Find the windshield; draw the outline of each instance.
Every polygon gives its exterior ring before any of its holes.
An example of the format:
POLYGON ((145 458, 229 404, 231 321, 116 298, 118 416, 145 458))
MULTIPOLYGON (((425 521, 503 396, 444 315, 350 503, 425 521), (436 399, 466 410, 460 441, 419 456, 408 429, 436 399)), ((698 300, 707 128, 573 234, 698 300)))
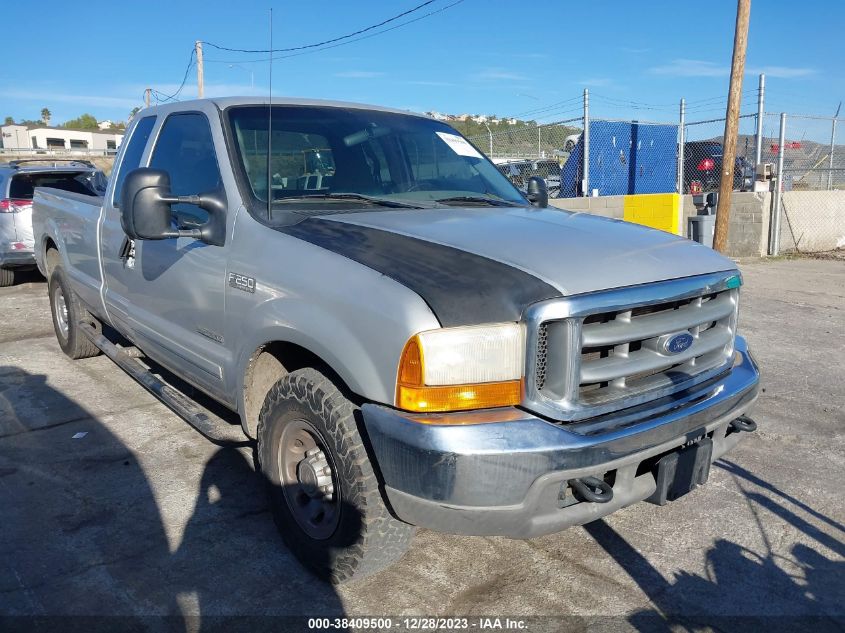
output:
MULTIPOLYGON (((362 206, 367 208, 430 207, 459 204, 473 206, 527 205, 526 201, 494 165, 452 128, 440 122, 420 117, 362 109, 316 106, 274 106, 272 114, 272 146, 270 150, 270 176, 274 214, 276 209, 318 213, 328 210, 362 206)), ((228 114, 240 169, 248 184, 256 205, 267 204, 268 107, 264 106, 231 107, 228 114)))

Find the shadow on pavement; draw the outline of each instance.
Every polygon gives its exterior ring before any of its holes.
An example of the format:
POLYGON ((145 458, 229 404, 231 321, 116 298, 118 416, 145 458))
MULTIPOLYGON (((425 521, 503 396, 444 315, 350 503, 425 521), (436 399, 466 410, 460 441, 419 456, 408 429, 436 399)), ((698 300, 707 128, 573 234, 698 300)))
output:
POLYGON ((145 452, 134 453, 98 419, 47 384, 43 375, 32 375, 16 367, 0 366, 0 607, 0 631, 137 630, 194 631, 305 628, 305 619, 284 616, 342 616, 343 606, 333 587, 312 577, 283 545, 271 519, 262 478, 255 474, 249 449, 219 448, 207 460, 197 492, 193 478, 180 479, 181 471, 157 454, 142 466, 145 452), (187 500, 182 513, 178 511, 180 497, 187 500), (168 517, 159 509, 166 504, 168 517))
MULTIPOLYGON (((833 559, 802 543, 794 543, 788 557, 773 552, 761 523, 760 528, 768 552, 764 556, 727 539, 718 539, 705 555, 707 572, 701 576, 682 571, 669 580, 603 519, 584 526, 602 548, 628 573, 655 606, 630 615, 629 622, 637 629, 643 631, 789 631, 806 630, 810 631, 845 630, 845 565, 842 541, 820 530, 785 507, 758 493, 744 491, 749 503, 767 509, 818 543, 839 555, 833 559)), ((769 491, 821 521, 841 531, 840 524, 731 462, 717 462, 716 465, 769 491)))

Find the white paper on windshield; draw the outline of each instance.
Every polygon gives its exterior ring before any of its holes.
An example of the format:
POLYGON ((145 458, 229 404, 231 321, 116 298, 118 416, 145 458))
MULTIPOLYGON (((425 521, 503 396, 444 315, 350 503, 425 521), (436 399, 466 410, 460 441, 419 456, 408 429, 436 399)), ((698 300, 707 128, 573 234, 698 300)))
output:
POLYGON ((441 132, 435 132, 457 155, 479 158, 483 156, 465 139, 457 135, 441 132))

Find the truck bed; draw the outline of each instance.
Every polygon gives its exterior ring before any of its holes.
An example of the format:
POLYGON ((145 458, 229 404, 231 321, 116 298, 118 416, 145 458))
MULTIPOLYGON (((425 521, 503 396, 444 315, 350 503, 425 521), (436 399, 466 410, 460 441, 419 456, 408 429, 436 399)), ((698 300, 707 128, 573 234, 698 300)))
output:
POLYGON ((78 293, 85 303, 92 305, 98 304, 101 279, 98 251, 97 227, 104 200, 102 196, 79 194, 52 188, 36 188, 33 200, 33 231, 35 238, 35 254, 38 267, 43 274, 47 273, 45 258, 46 247, 45 242, 49 239, 63 243, 57 245, 62 256, 62 265, 68 274, 77 284, 78 293))

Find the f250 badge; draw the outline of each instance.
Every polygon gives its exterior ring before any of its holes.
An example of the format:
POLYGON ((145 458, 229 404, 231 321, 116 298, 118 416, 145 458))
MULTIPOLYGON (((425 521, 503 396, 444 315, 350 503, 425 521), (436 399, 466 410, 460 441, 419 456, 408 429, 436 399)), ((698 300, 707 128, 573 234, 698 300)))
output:
POLYGON ((232 272, 228 272, 228 285, 233 288, 241 290, 250 293, 254 293, 256 284, 255 278, 232 272))

